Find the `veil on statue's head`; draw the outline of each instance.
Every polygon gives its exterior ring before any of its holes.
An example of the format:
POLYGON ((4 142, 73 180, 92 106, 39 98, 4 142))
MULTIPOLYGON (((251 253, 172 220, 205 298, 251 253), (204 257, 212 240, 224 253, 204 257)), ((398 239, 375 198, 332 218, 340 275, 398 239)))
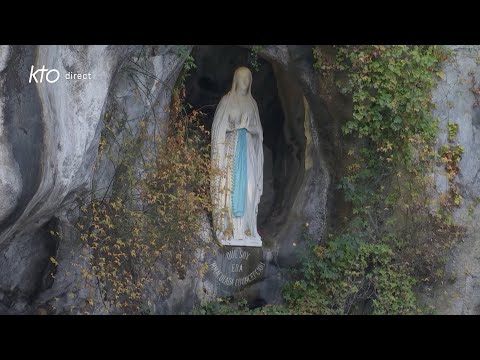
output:
POLYGON ((252 74, 249 68, 241 66, 236 69, 234 73, 231 90, 232 93, 236 93, 236 92, 238 81, 239 76, 243 73, 247 74, 249 78, 249 85, 247 93, 247 95, 251 96, 251 90, 253 79, 252 74))

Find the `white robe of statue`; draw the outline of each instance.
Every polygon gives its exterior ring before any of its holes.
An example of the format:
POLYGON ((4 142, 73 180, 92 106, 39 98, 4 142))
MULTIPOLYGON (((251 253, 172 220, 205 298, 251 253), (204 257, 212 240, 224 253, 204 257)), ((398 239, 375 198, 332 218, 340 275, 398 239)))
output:
MULTIPOLYGON (((251 95, 252 77, 251 71, 245 67, 240 67, 235 71, 231 90, 222 98, 216 110, 212 127, 212 162, 214 174, 211 181, 211 188, 213 207, 214 228, 218 239, 223 245, 244 246, 262 246, 262 242, 257 230, 257 220, 258 206, 263 190, 263 166, 264 162, 263 147, 263 131, 261 125, 257 103, 251 95), (232 198, 239 204, 238 190, 234 193, 232 188, 234 183, 244 190, 242 198, 244 206, 244 210, 240 216, 232 211, 232 198), (235 162, 241 157, 242 171, 236 172, 235 162), (234 182, 234 178, 239 179, 238 173, 244 173, 246 167, 246 176, 242 177, 241 186, 238 181, 234 182), (240 150, 243 156, 237 156, 240 150), (238 142, 243 145, 239 147, 238 142)), ((234 206, 238 210, 238 205, 234 206)))

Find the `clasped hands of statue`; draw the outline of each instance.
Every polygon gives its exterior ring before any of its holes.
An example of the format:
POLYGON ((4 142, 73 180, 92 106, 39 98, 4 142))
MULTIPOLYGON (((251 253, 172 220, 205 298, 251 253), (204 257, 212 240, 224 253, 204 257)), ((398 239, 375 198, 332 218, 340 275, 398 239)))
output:
POLYGON ((231 118, 233 117, 230 117, 230 119, 229 123, 230 127, 229 131, 231 132, 245 128, 249 133, 253 135, 257 135, 258 133, 255 127, 250 126, 250 121, 249 117, 247 113, 243 113, 241 116, 240 121, 236 121, 231 118))

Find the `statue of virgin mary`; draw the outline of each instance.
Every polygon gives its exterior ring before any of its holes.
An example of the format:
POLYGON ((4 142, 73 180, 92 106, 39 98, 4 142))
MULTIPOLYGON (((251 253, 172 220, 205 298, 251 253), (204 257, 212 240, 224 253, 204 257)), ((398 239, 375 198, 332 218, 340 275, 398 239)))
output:
POLYGON ((251 95, 252 77, 251 71, 245 67, 239 67, 234 74, 232 88, 221 100, 216 110, 212 127, 212 159, 213 173, 211 181, 214 227, 217 237, 222 244, 236 246, 262 246, 262 242, 257 230, 257 220, 258 206, 263 190, 263 131, 261 125, 257 103, 251 95))

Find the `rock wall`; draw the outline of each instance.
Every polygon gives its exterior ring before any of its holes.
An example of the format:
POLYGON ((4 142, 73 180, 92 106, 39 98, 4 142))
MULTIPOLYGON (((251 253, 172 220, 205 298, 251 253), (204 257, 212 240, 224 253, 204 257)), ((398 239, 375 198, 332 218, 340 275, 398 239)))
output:
MULTIPOLYGON (((424 294, 425 303, 434 307, 436 313, 445 314, 480 314, 480 225, 478 221, 480 214, 479 204, 480 195, 480 65, 480 46, 448 46, 451 53, 450 59, 444 64, 443 77, 432 95, 436 108, 433 114, 439 119, 441 132, 438 141, 438 147, 448 144, 448 121, 459 125, 456 142, 465 149, 459 165, 460 170, 458 181, 463 199, 461 206, 455 211, 455 220, 466 228, 466 233, 464 237, 453 249, 447 259, 446 274, 444 283, 424 294)), ((437 185, 436 190, 438 194, 448 191, 448 182, 444 169, 439 167, 435 175, 437 185)))

